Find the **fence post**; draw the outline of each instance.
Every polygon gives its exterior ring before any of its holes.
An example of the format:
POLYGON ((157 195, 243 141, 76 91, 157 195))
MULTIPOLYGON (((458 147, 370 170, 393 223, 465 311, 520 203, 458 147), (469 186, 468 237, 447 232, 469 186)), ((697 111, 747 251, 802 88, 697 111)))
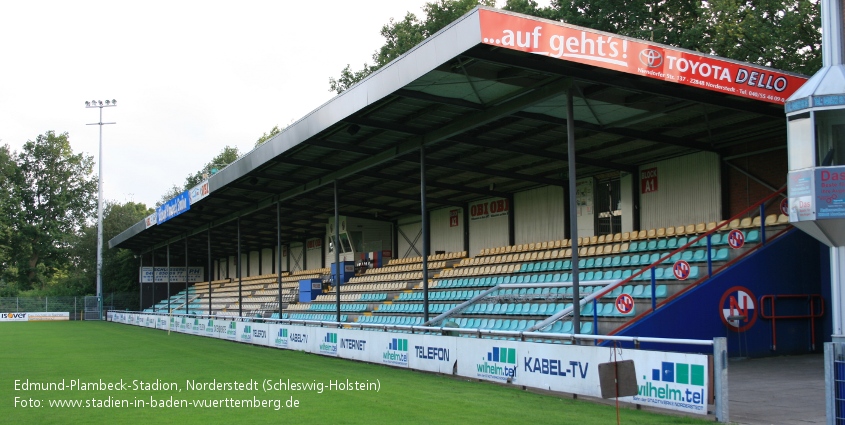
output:
POLYGON ((824 347, 825 379, 826 421, 827 424, 836 424, 836 376, 835 347, 833 342, 825 342, 824 347))
POLYGON ((724 423, 729 423, 729 396, 727 353, 727 343, 725 337, 718 337, 713 339, 714 371, 714 380, 715 414, 717 421, 724 423))
POLYGON ((651 290, 651 303, 652 313, 656 308, 656 272, 654 267, 651 267, 650 272, 651 278, 650 276, 651 290))

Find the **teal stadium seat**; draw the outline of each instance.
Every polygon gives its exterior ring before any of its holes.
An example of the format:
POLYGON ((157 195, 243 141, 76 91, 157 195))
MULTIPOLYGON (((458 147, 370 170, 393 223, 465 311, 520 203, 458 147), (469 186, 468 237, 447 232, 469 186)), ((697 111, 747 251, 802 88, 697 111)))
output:
POLYGON ((671 237, 666 240, 666 249, 672 250, 676 249, 679 245, 678 244, 678 238, 676 237, 671 237))

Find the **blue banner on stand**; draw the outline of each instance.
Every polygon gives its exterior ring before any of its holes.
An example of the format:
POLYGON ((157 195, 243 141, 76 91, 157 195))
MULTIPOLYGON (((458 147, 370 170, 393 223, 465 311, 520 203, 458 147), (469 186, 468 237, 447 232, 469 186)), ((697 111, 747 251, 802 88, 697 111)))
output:
POLYGON ((174 217, 190 209, 189 191, 185 191, 168 201, 164 204, 157 208, 156 212, 157 216, 157 224, 161 224, 174 217))

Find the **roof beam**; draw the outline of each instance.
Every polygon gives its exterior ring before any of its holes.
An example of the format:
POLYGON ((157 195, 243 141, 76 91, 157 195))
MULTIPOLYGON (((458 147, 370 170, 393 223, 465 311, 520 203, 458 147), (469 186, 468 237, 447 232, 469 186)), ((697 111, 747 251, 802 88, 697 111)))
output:
POLYGON ((532 105, 557 96, 571 86, 571 81, 567 79, 557 79, 529 90, 517 93, 510 99, 488 109, 467 114, 427 134, 416 136, 378 154, 347 167, 280 194, 279 199, 285 199, 302 194, 331 183, 337 179, 341 179, 411 152, 418 150, 421 145, 435 143, 445 139, 496 120, 532 105))
MULTIPOLYGON (((450 139, 458 142, 480 147, 488 147, 504 151, 550 159, 567 162, 569 158, 567 154, 553 152, 545 150, 540 151, 528 150, 502 142, 498 142, 486 140, 481 140, 469 137, 454 137, 450 139)), ((638 167, 609 161, 601 161, 588 159, 582 156, 576 155, 575 162, 583 165, 587 165, 633 173, 637 173, 638 167)))
MULTIPOLYGON (((419 195, 408 195, 394 191, 390 192, 380 191, 377 196, 415 201, 419 202, 421 199, 419 195)), ((341 197, 343 192, 348 192, 373 195, 373 188, 360 188, 345 184, 339 188, 340 194, 341 197)), ((455 206, 461 206, 464 204, 447 199, 428 196, 427 195, 426 200, 432 202, 444 205, 455 206)))
MULTIPOLYGON (((587 122, 575 120, 575 125, 576 129, 608 134, 653 142, 710 152, 716 152, 710 145, 704 143, 689 141, 682 139, 664 135, 656 134, 654 130, 646 131, 642 131, 610 126, 605 127, 587 122)), ((542 114, 524 112, 520 112, 514 115, 527 119, 550 123, 559 123, 564 126, 567 120, 542 114)))
MULTIPOLYGON (((452 99, 403 89, 396 92, 399 96, 423 100, 479 110, 481 105, 460 99, 452 99)), ((713 149, 707 144, 693 142, 656 134, 652 132, 637 132, 634 130, 629 130, 636 133, 636 138, 661 143, 709 151, 713 149)), ((600 126, 583 121, 575 121, 576 128, 626 137, 630 136, 625 130, 619 127, 615 127, 615 122, 608 126, 600 126)), ((566 126, 566 120, 564 119, 541 114, 524 112, 517 112, 512 115, 520 118, 556 124, 562 126, 566 126)), ((592 164, 584 163, 588 165, 600 166, 607 168, 625 170, 625 168, 618 168, 606 165, 592 164)), ((576 161, 580 162, 581 158, 576 157, 576 161)))
MULTIPOLYGON (((508 197, 510 193, 493 190, 489 190, 485 188, 476 188, 469 186, 461 185, 438 181, 431 181, 427 179, 426 183, 428 187, 437 188, 470 194, 480 195, 486 197, 508 197)), ((421 180, 404 177, 387 175, 377 171, 368 170, 359 174, 369 177, 388 180, 392 180, 419 185, 421 180)))
POLYGON ((464 164, 457 162, 426 159, 426 163, 434 166, 461 171, 474 173, 517 180, 526 181, 544 185, 556 186, 560 186, 564 184, 565 180, 556 180, 541 176, 523 174, 497 170, 482 167, 469 164, 464 164))

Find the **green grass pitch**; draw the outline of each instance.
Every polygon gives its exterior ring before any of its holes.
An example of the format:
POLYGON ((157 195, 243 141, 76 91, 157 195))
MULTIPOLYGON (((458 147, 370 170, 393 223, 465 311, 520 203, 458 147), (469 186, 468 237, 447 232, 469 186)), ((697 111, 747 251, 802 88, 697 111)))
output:
MULTIPOLYGON (((0 422, 27 424, 214 424, 218 423, 351 424, 605 424, 616 423, 616 413, 613 406, 529 392, 513 387, 326 357, 299 352, 260 347, 202 337, 105 322, 54 322, 50 323, 0 323, 0 422), (272 382, 324 383, 324 390, 253 390, 247 389, 189 390, 187 380, 205 383, 245 383, 256 381, 261 388, 266 379, 272 382), (331 381, 379 382, 379 391, 340 391, 327 388, 331 381), (122 380, 128 386, 124 390, 70 387, 72 383, 118 383, 122 380), (154 387, 133 389, 134 381, 175 383, 175 388, 163 390, 154 387), (74 401, 93 407, 51 407, 50 403, 74 401), (53 385, 53 389, 23 388, 27 382, 53 385), (186 407, 156 406, 162 402, 188 403, 186 407), (218 402, 218 407, 194 407, 191 403, 209 403, 218 402), (285 407, 292 400, 298 401, 298 407, 285 407), (57 386, 64 381, 64 391, 57 386), (249 406, 263 403, 265 407, 249 406)), ((712 423, 708 421, 623 408, 620 413, 622 424, 643 424, 712 423)))

